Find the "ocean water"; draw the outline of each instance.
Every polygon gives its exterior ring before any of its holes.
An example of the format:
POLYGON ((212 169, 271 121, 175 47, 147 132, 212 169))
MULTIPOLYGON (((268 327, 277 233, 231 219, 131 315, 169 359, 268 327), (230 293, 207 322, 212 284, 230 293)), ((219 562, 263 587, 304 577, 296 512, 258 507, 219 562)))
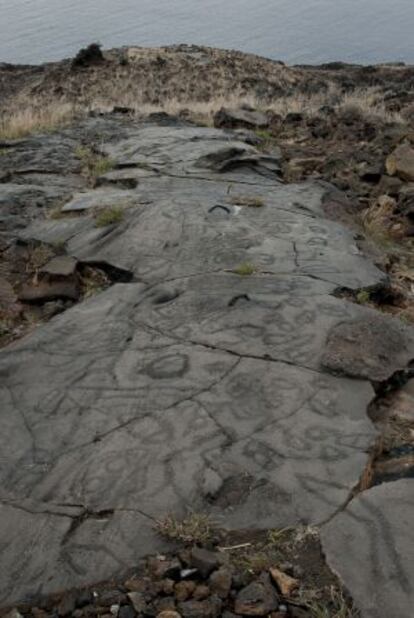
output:
POLYGON ((402 61, 414 63, 414 0, 301 0, 0 0, 0 62, 33 63, 55 60, 71 56, 81 47, 94 41, 99 41, 107 48, 126 45, 154 46, 181 43, 190 43, 243 50, 291 63, 317 63, 336 60, 368 64, 385 61, 402 61))

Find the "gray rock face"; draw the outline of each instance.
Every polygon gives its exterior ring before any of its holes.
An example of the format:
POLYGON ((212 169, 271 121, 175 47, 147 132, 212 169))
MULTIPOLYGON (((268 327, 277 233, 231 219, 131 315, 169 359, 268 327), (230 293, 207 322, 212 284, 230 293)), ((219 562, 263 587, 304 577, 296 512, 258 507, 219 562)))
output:
MULTIPOLYGON (((99 125, 107 139, 101 147, 119 166, 90 198, 116 191, 129 197, 122 222, 98 229, 88 211, 75 218, 36 221, 20 234, 25 238, 65 244, 68 255, 87 263, 101 262, 132 272, 133 282, 115 286, 71 308, 0 354, 1 397, 0 538, 0 605, 36 592, 46 592, 104 579, 135 565, 139 556, 164 547, 152 532, 153 519, 173 510, 179 517, 188 508, 210 512, 228 527, 280 527, 302 523, 317 524, 330 518, 345 502, 365 466, 376 432, 365 411, 375 392, 364 374, 349 378, 323 366, 327 348, 340 325, 376 318, 376 312, 332 295, 337 286, 355 288, 378 284, 384 275, 359 253, 351 232, 324 217, 322 203, 325 187, 319 184, 281 185, 276 164, 237 137, 216 129, 132 124, 129 128, 99 125), (260 200, 261 207, 248 207, 252 197, 260 200), (138 181, 125 184, 126 171, 138 181)), ((414 355, 408 326, 398 360, 402 364, 414 355)), ((388 332, 401 332, 393 318, 383 318, 388 332)), ((384 374, 395 371, 392 359, 380 367, 384 374)), ((50 160, 52 155, 35 153, 36 160, 50 160)))
POLYGON ((322 529, 322 543, 329 565, 340 577, 362 611, 363 618, 387 618, 394 616, 401 618, 411 618, 413 614, 414 598, 414 536, 413 521, 414 499, 414 479, 405 479, 372 488, 353 500, 347 508, 322 529))

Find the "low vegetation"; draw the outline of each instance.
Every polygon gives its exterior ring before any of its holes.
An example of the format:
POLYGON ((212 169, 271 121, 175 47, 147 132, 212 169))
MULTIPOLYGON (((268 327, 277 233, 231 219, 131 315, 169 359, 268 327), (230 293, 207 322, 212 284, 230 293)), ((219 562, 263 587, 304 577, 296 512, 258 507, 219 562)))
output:
POLYGON ((92 178, 96 178, 110 171, 115 166, 115 162, 113 159, 103 156, 95 151, 91 146, 79 145, 75 150, 75 156, 82 162, 85 175, 86 175, 92 178))
POLYGON ((191 513, 181 520, 169 514, 156 521, 155 527, 156 531, 161 535, 172 541, 178 541, 187 544, 204 544, 210 541, 214 534, 214 526, 212 521, 208 515, 199 513, 191 513))
POLYGON ((6 113, 0 117, 0 140, 14 140, 25 137, 34 133, 48 132, 70 122, 74 118, 75 112, 74 106, 68 103, 63 104, 56 102, 40 108, 29 103, 21 109, 12 113, 6 113))

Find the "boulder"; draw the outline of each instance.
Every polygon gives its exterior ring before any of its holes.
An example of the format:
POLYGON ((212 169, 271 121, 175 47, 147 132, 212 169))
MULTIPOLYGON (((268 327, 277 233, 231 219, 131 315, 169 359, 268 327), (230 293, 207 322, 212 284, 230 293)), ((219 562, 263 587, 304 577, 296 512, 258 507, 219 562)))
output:
POLYGON ((386 161, 386 165, 387 173, 392 176, 396 175, 403 180, 410 182, 414 182, 414 149, 407 144, 402 144, 395 149, 388 157, 386 161))
POLYGON ((218 128, 226 128, 230 129, 243 128, 254 129, 267 127, 269 125, 269 121, 267 115, 256 110, 250 109, 249 110, 241 108, 233 109, 223 107, 214 115, 214 126, 218 128))
POLYGON ((258 580, 253 582, 244 588, 238 593, 235 604, 235 614, 245 616, 267 616, 269 613, 277 610, 279 605, 278 596, 267 574, 263 574, 258 580))
POLYGON ((345 321, 335 325, 329 334, 322 360, 322 366, 335 373, 375 381, 383 381, 387 379, 396 371, 406 366, 411 359, 413 351, 413 342, 408 331, 403 324, 387 316, 383 316, 373 311, 369 311, 366 316, 354 321, 345 321))

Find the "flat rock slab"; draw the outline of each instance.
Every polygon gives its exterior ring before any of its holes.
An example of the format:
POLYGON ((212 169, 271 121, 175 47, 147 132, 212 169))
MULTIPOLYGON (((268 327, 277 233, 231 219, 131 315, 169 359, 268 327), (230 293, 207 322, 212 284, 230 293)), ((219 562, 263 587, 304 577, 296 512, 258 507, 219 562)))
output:
POLYGON ((414 501, 414 479, 405 479, 375 487, 356 497, 343 512, 322 528, 322 544, 329 565, 337 573, 352 596, 361 612, 363 618, 412 618, 414 603, 414 530, 413 523, 414 501))
POLYGON ((133 197, 128 190, 114 190, 108 189, 104 190, 98 189, 97 190, 83 193, 78 193, 68 202, 62 207, 62 212, 67 213, 91 210, 97 210, 103 208, 110 208, 125 207, 131 204, 133 197))
POLYGON ((39 271, 51 277, 69 277, 74 275, 76 271, 77 264, 77 260, 70 256, 57 256, 52 259, 43 266, 39 271))
MULTIPOLYGON (((219 130, 149 124, 117 125, 101 120, 98 133, 109 136, 101 147, 121 167, 112 171, 110 179, 125 178, 124 168, 146 170, 128 189, 102 187, 87 194, 95 204, 121 193, 131 201, 120 224, 98 229, 87 212, 76 218, 37 221, 21 233, 22 238, 62 244, 71 258, 117 267, 130 274, 134 282, 116 285, 66 311, 0 354, 1 398, 1 485, 0 545, 0 605, 32 594, 103 580, 135 565, 139 555, 163 548, 150 529, 155 519, 171 511, 180 516, 189 508, 210 513, 226 527, 282 527, 301 523, 318 524, 334 516, 347 500, 363 470, 377 434, 365 411, 375 394, 366 372, 350 372, 324 362, 335 357, 335 334, 344 333, 344 325, 377 320, 378 312, 334 296, 335 288, 377 285, 385 276, 357 250, 352 233, 324 216, 322 205, 326 187, 318 182, 287 186, 279 182, 277 167, 238 136, 219 130), (48 543, 48 560, 35 552, 23 553, 36 536, 41 547, 48 543)), ((384 328, 392 341, 402 333, 397 362, 403 366, 414 356, 412 329, 386 316, 371 336, 379 343, 384 328)), ((395 369, 395 359, 381 357, 381 376, 391 376, 395 369)), ((352 363, 352 346, 348 347, 345 362, 352 363)))

